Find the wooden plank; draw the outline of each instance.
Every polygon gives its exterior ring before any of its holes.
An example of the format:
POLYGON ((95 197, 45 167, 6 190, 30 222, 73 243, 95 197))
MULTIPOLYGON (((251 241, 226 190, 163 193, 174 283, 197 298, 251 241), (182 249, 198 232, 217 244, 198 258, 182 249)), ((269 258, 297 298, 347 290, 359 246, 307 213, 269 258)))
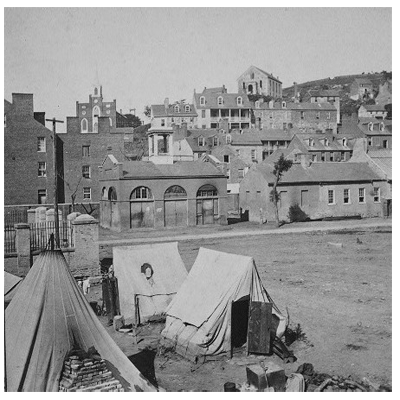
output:
POLYGON ((249 319, 248 334, 248 353, 270 354, 271 350, 271 340, 272 318, 272 303, 256 302, 251 302, 250 307, 249 319))

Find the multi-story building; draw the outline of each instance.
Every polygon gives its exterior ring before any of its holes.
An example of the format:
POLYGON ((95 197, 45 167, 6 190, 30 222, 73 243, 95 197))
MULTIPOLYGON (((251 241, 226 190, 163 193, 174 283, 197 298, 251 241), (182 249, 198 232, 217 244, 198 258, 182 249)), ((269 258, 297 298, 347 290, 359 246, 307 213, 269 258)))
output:
POLYGON ((264 71, 254 66, 250 66, 237 80, 238 84, 238 91, 241 92, 242 91, 247 94, 261 95, 270 96, 276 98, 282 98, 282 82, 271 74, 264 71))
POLYGON ((392 133, 385 121, 374 119, 376 118, 360 118, 358 125, 360 129, 364 134, 367 140, 368 149, 392 149, 392 133))
POLYGON ((65 202, 88 203, 99 202, 101 197, 98 182, 99 176, 98 167, 109 153, 119 154, 126 160, 125 144, 132 142, 134 129, 126 126, 126 122, 124 116, 116 111, 116 100, 106 103, 103 99, 102 86, 96 86, 87 103, 76 103, 77 116, 67 118, 67 126, 66 133, 58 135, 62 143, 63 151, 65 202))
POLYGON ((197 128, 201 128, 205 129, 212 128, 218 128, 224 125, 226 130, 237 129, 245 129, 250 127, 251 123, 251 103, 245 93, 227 93, 225 86, 215 88, 204 88, 203 93, 194 93, 193 103, 198 116, 197 123, 197 128))
POLYGON ((295 128, 304 133, 320 133, 328 131, 328 132, 337 133, 337 111, 336 107, 328 102, 315 102, 311 103, 301 102, 277 102, 271 101, 267 103, 260 100, 255 102, 254 115, 256 128, 263 129, 281 129, 285 130, 295 128))
POLYGON ((314 90, 310 91, 310 102, 313 103, 329 103, 336 107, 337 112, 336 117, 336 121, 339 125, 340 121, 340 99, 339 92, 335 90, 314 90))
MULTIPOLYGON (((51 131, 45 127, 45 116, 43 112, 38 113, 34 112, 33 94, 12 93, 12 102, 4 101, 4 205, 22 205, 51 204, 54 200, 53 140, 51 131)), ((60 202, 64 202, 62 184, 58 189, 58 197, 60 202)), ((59 169, 59 174, 63 171, 59 169)))

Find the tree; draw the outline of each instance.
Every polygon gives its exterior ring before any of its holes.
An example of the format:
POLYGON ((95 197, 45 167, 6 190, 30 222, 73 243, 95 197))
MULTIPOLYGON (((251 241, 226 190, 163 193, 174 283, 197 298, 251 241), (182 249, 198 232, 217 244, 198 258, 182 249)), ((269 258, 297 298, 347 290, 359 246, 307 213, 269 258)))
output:
POLYGON ((150 118, 151 116, 151 107, 148 105, 146 105, 144 109, 144 112, 143 112, 146 117, 150 118))
POLYGON ((391 120, 392 118, 392 103, 388 104, 387 103, 384 107, 387 112, 387 116, 386 119, 391 120))
POLYGON ((273 202, 275 210, 275 216, 276 226, 279 227, 280 225, 278 207, 278 203, 280 199, 280 194, 277 190, 278 183, 279 183, 284 173, 288 171, 292 167, 293 161, 285 159, 283 152, 278 160, 274 164, 273 175, 274 173, 275 178, 272 189, 270 193, 270 200, 273 202))
POLYGON ((142 125, 142 122, 139 117, 133 114, 124 114, 124 117, 126 117, 128 121, 129 125, 129 127, 131 127, 135 128, 142 125))

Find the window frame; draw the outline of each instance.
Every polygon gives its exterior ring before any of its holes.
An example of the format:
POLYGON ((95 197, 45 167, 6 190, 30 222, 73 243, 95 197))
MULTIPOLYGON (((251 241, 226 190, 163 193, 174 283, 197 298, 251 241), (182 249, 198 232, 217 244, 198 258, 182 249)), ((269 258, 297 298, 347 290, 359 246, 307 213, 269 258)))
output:
POLYGON ((200 136, 198 138, 198 146, 200 147, 202 147, 206 144, 204 144, 205 142, 204 137, 200 136))
POLYGON ((335 203, 335 190, 333 189, 328 189, 328 205, 334 205, 335 203))
POLYGON ((44 161, 38 161, 38 177, 47 177, 47 163, 44 161))
POLYGON ((217 101, 217 105, 220 106, 224 104, 224 101, 222 96, 218 96, 217 101))
POLYGON ((359 188, 358 191, 358 202, 361 204, 365 204, 366 202, 365 192, 365 188, 363 187, 364 188, 359 188))
POLYGON ((86 200, 91 200, 92 198, 92 192, 91 187, 83 187, 83 199, 86 200), (86 196, 89 195, 89 197, 86 196))
POLYGON ((346 204, 351 204, 350 188, 344 188, 343 191, 343 204, 348 205, 346 204), (347 191, 347 195, 346 193, 347 191))
POLYGON ((90 157, 90 145, 82 145, 82 157, 90 157))
POLYGON ((238 96, 237 99, 237 104, 238 106, 242 106, 243 104, 243 98, 240 96, 238 96))
POLYGON ((380 187, 373 187, 373 197, 374 203, 380 203, 381 201, 380 191, 380 187))
POLYGON ((204 106, 206 102, 205 101, 205 97, 203 96, 201 96, 199 100, 201 106, 204 106))
POLYGON ((257 156, 256 149, 251 149, 251 160, 253 161, 257 160, 257 156))
POLYGON ((40 136, 42 137, 37 137, 37 152, 46 152, 46 137, 44 137, 40 136), (43 146, 41 145, 41 142, 43 142, 43 146), (43 147, 43 149, 41 148, 43 147))
POLYGON ((91 179, 91 170, 90 165, 83 165, 82 168, 82 177, 87 179, 91 179), (87 171, 84 170, 86 169, 87 171))

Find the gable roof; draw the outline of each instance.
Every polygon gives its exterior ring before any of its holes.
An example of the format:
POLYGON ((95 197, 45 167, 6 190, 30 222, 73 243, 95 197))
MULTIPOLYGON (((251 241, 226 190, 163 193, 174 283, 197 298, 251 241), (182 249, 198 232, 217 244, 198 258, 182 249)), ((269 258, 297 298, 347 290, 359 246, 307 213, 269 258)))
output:
POLYGON ((311 97, 339 97, 339 91, 335 90, 310 90, 310 92, 309 92, 311 97))
POLYGON ((280 83, 282 83, 279 79, 273 76, 272 74, 265 71, 255 66, 251 65, 245 72, 241 74, 237 80, 239 80, 242 76, 246 74, 250 71, 254 69, 258 70, 261 73, 269 78, 270 78, 280 83))
MULTIPOLYGON (((317 162, 312 164, 308 167, 304 167, 299 163, 295 163, 282 177, 280 184, 290 183, 299 184, 307 182, 308 183, 350 182, 368 181, 377 180, 382 180, 368 165, 367 163, 347 162, 317 162)), ((265 161, 257 165, 256 170, 260 171, 264 177, 269 182, 273 182, 274 178, 273 172, 273 164, 265 161)))
POLYGON ((368 111, 386 111, 384 105, 376 104, 372 104, 368 105, 364 105, 360 106, 363 107, 368 111))
POLYGON ((160 105, 151 105, 152 113, 154 117, 180 117, 178 116, 185 117, 196 117, 197 115, 193 104, 171 104, 166 108, 164 104, 160 105), (185 110, 185 106, 189 106, 191 111, 187 112, 185 110), (179 105, 179 111, 175 111, 175 106, 179 105))
POLYGON ((231 108, 243 109, 247 108, 251 108, 251 104, 248 97, 245 93, 232 93, 212 91, 205 90, 203 93, 194 93, 194 101, 197 109, 201 109, 218 108, 222 109, 231 108), (218 106, 218 97, 223 97, 223 104, 218 106), (205 97, 205 105, 200 105, 200 97, 205 97), (237 100, 238 96, 242 98, 242 105, 237 105, 237 100))
POLYGON ((260 140, 263 141, 275 140, 280 141, 278 140, 290 141, 293 137, 295 133, 293 130, 289 130, 289 131, 281 129, 263 129, 259 130, 255 129, 248 129, 244 130, 254 135, 258 135, 260 140))
POLYGON ((179 162, 172 164, 155 164, 149 161, 129 161, 123 163, 123 179, 157 179, 188 178, 193 178, 207 176, 218 177, 222 176, 225 177, 219 170, 212 165, 205 163, 199 164, 191 162, 179 162))

